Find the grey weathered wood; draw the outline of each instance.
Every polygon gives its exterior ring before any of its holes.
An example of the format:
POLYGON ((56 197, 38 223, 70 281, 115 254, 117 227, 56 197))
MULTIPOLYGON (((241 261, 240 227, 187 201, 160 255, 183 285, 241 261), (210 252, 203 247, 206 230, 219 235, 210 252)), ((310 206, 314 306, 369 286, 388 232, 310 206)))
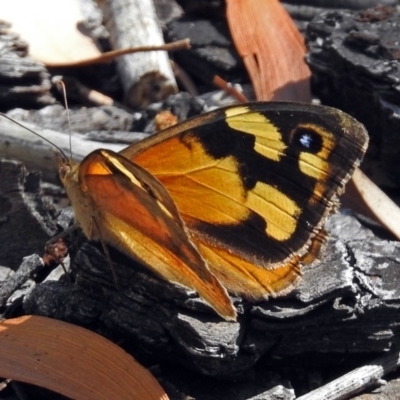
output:
POLYGON ((381 379, 387 374, 397 369, 400 364, 400 355, 398 350, 386 355, 352 371, 337 379, 303 396, 298 397, 297 400, 318 400, 322 399, 327 400, 337 400, 348 399, 352 396, 371 387, 374 387, 387 384, 381 379))
POLYGON ((37 110, 24 110, 20 108, 9 111, 7 115, 20 121, 29 122, 44 128, 61 132, 77 132, 83 135, 92 132, 107 131, 111 133, 123 131, 131 131, 132 126, 138 117, 131 113, 114 106, 84 107, 67 110, 60 105, 53 105, 37 110))
MULTIPOLYGON (((167 53, 159 51, 132 54, 121 57, 117 60, 118 69, 122 81, 125 94, 125 103, 134 108, 143 108, 152 103, 163 100, 171 94, 177 92, 177 87, 167 53)), ((114 49, 118 49, 151 45, 160 45, 164 43, 162 33, 158 24, 154 6, 152 0, 98 0, 98 4, 103 13, 105 25, 110 34, 110 41, 114 49)))
POLYGON ((43 268, 43 260, 37 255, 25 256, 21 264, 15 273, 11 275, 8 279, 3 282, 0 282, 0 308, 4 305, 9 296, 22 286, 32 275, 38 271, 43 268))
MULTIPOLYGON (((49 181, 54 181, 57 174, 57 169, 54 154, 55 148, 50 143, 56 144, 69 158, 70 152, 70 134, 49 129, 44 129, 38 125, 34 125, 24 122, 20 123, 38 133, 51 142, 49 143, 30 132, 26 129, 6 119, 0 115, 0 158, 21 160, 31 170, 39 170, 43 173, 43 177, 49 181)), ((119 151, 125 146, 121 144, 105 143, 88 139, 86 139, 81 135, 74 133, 71 136, 71 144, 73 159, 80 160, 85 156, 96 149, 101 148, 106 148, 115 151, 119 151)), ((67 121, 64 115, 64 122, 67 121)), ((28 110, 24 113, 29 114, 28 110)))
POLYGON ((275 387, 262 393, 255 396, 253 396, 245 400, 271 400, 275 399, 284 400, 294 400, 295 398, 294 392, 293 389, 289 389, 281 385, 279 385, 275 387))
POLYGON ((368 390, 364 393, 351 398, 351 400, 397 400, 399 396, 400 390, 400 379, 396 378, 392 379, 385 384, 380 384, 377 388, 372 390, 368 390))
POLYGON ((20 265, 22 258, 34 252, 43 253, 45 243, 50 237, 56 233, 56 225, 52 215, 48 206, 43 200, 39 184, 41 177, 37 174, 28 173, 21 163, 14 161, 7 161, 1 160, 0 166, 0 265, 6 266, 15 269, 20 265))

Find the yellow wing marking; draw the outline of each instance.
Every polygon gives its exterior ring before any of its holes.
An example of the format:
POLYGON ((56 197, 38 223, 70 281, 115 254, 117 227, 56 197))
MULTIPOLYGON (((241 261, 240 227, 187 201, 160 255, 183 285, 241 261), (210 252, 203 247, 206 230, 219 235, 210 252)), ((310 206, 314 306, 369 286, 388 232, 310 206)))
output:
POLYGON ((248 196, 245 204, 252 210, 262 216, 267 216, 268 220, 267 221, 266 234, 276 240, 281 241, 289 239, 296 229, 297 225, 297 217, 300 213, 301 210, 294 201, 274 187, 258 181, 255 188, 248 192, 248 196))
POLYGON ((226 122, 228 126, 244 133, 254 135, 256 138, 254 150, 263 156, 274 161, 280 161, 282 155, 287 146, 285 144, 282 139, 282 136, 277 127, 274 125, 261 113, 253 112, 247 107, 239 107, 226 110, 226 122))

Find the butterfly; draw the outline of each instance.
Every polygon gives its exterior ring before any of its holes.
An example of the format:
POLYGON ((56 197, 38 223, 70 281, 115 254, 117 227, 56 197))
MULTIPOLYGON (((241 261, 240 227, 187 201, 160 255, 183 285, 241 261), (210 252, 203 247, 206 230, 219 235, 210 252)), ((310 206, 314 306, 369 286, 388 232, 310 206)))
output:
POLYGON ((97 150, 91 153, 78 165, 58 155, 60 176, 73 206, 77 222, 89 240, 101 240, 140 262, 162 277, 195 290, 219 315, 228 320, 236 320, 236 311, 227 292, 255 301, 288 294, 301 278, 301 266, 316 259, 325 239, 324 222, 338 204, 337 195, 342 192, 355 167, 360 163, 368 145, 368 136, 362 124, 338 109, 307 104, 258 102, 226 107, 187 120, 116 153, 106 150, 97 150))

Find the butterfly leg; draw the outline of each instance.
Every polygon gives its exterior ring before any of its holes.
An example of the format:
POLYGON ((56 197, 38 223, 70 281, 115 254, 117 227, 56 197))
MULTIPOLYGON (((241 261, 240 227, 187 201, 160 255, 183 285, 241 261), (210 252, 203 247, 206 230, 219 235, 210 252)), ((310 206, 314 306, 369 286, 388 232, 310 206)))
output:
POLYGON ((54 243, 58 241, 71 233, 76 230, 79 226, 79 225, 75 223, 75 224, 72 225, 65 230, 58 234, 54 236, 46 242, 46 245, 49 245, 54 243))
POLYGON ((64 264, 63 260, 68 254, 68 247, 63 239, 69 234, 79 227, 77 224, 74 224, 59 234, 54 236, 45 243, 45 253, 43 259, 45 265, 49 265, 54 262, 62 266, 65 274, 70 283, 72 283, 71 277, 64 264))
POLYGON ((107 246, 105 241, 103 237, 99 226, 95 218, 93 216, 92 219, 93 226, 101 243, 102 247, 107 259, 112 272, 114 282, 117 289, 119 288, 117 276, 115 269, 111 260, 111 257, 107 246))
POLYGON ((61 266, 69 282, 72 283, 72 278, 71 280, 70 274, 63 261, 68 254, 68 247, 66 243, 63 238, 59 238, 56 242, 46 242, 45 247, 45 253, 43 257, 43 261, 46 266, 50 266, 54 263, 61 266))

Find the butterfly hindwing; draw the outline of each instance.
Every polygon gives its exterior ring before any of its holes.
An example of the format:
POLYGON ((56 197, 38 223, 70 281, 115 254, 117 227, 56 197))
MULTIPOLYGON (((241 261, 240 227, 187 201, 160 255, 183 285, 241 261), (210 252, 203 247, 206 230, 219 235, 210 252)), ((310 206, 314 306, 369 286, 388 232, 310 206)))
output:
MULTIPOLYGON (((363 126, 346 114, 328 107, 291 103, 251 103, 246 105, 227 107, 189 120, 124 150, 120 153, 143 167, 159 179, 171 195, 194 241, 214 272, 228 290, 249 298, 261 298, 284 293, 291 289, 300 275, 299 262, 306 254, 312 243, 323 240, 322 225, 336 203, 336 194, 341 192, 355 167, 360 161, 366 149, 368 138, 363 126)), ((318 248, 320 243, 314 243, 313 248, 318 248)))

